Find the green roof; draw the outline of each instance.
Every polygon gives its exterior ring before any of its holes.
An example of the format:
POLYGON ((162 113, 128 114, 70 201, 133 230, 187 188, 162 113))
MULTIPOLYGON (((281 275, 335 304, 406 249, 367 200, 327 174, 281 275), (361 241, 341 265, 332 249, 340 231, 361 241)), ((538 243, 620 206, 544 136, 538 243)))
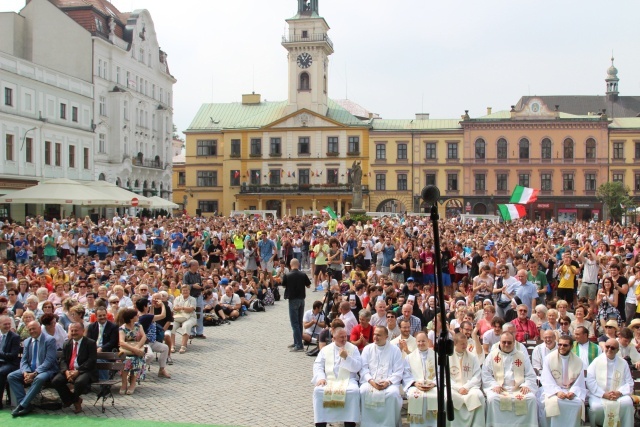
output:
POLYGON ((628 118, 619 118, 613 119, 609 126, 610 128, 617 129, 640 129, 640 117, 632 117, 628 118))
POLYGON ((373 131, 408 131, 415 130, 419 131, 424 130, 442 130, 461 129, 460 123, 460 119, 434 119, 422 120, 400 119, 375 119, 371 122, 373 131))
MULTIPOLYGON (((219 103, 203 104, 189 126, 186 132, 209 131, 213 130, 258 129, 268 125, 286 116, 288 101, 266 102, 255 104, 243 104, 239 102, 231 103, 219 103)), ((369 122, 360 120, 332 100, 329 100, 327 118, 349 126, 368 126, 369 122)))

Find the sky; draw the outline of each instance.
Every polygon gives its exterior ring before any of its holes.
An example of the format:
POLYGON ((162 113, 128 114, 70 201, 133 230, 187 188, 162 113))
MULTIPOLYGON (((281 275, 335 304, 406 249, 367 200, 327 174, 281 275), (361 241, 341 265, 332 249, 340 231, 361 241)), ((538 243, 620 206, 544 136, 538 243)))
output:
MULTIPOLYGON (((640 2, 629 0, 603 1, 453 0, 319 0, 319 11, 331 28, 329 34, 335 49, 329 64, 329 96, 334 99, 347 98, 388 119, 411 119, 418 113, 430 113, 430 118, 458 118, 468 109, 471 117, 483 116, 489 106, 495 111, 507 110, 523 95, 604 95, 606 73, 613 52, 620 82, 620 95, 640 95, 640 28, 637 24, 640 2)), ((148 8, 153 19, 161 48, 167 52, 171 72, 177 80, 174 90, 174 121, 179 131, 186 130, 202 104, 213 102, 239 102, 243 93, 260 93, 263 100, 275 101, 286 99, 288 81, 286 51, 281 45, 281 37, 287 32, 285 19, 295 16, 298 0, 111 0, 121 12, 148 8)), ((26 0, 0 0, 0 11, 19 10, 26 0)))

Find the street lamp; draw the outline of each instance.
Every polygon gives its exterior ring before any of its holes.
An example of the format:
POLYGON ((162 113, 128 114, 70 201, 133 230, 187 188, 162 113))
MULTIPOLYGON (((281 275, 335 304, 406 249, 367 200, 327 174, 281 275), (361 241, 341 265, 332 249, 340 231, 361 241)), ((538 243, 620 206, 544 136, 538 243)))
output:
POLYGON ((21 152, 24 147, 26 140, 27 135, 29 132, 37 129, 38 128, 34 127, 28 130, 24 133, 23 138, 22 144, 20 150, 21 152))

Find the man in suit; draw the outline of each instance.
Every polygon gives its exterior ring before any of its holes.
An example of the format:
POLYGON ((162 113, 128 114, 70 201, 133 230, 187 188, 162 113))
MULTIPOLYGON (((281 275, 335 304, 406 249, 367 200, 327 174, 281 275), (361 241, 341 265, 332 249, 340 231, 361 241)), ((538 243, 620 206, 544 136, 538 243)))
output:
MULTIPOLYGON (((107 312, 105 307, 97 307, 95 312, 96 316, 96 321, 88 326, 86 330, 86 336, 96 342, 98 352, 111 352, 116 350, 119 344, 119 334, 117 325, 107 320, 107 312)), ((98 370, 98 376, 101 381, 108 379, 109 371, 105 370, 98 370)))
POLYGON ((27 326, 27 330, 31 336, 24 341, 23 354, 19 368, 13 372, 8 376, 8 382, 18 404, 12 413, 13 417, 26 415, 32 411, 31 401, 38 395, 45 383, 52 379, 58 371, 56 348, 56 342, 54 338, 42 333, 40 324, 36 321, 32 321, 27 326), (25 390, 24 385, 31 385, 28 394, 25 390))
POLYGON ((20 365, 19 357, 18 356, 20 352, 20 336, 11 331, 12 321, 9 316, 4 315, 0 317, 0 409, 3 409, 3 395, 5 388, 7 378, 10 373, 18 369, 20 365))
POLYGON ((83 323, 74 323, 69 326, 69 332, 71 339, 66 342, 63 349, 63 356, 59 363, 60 371, 52 381, 52 385, 59 394, 64 407, 74 405, 74 413, 78 413, 82 411, 82 398, 79 396, 90 388, 90 384, 98 379, 98 375, 96 367, 97 359, 97 349, 96 342, 90 338, 84 336, 84 327, 83 323), (68 384, 74 384, 74 393, 70 392, 68 384))

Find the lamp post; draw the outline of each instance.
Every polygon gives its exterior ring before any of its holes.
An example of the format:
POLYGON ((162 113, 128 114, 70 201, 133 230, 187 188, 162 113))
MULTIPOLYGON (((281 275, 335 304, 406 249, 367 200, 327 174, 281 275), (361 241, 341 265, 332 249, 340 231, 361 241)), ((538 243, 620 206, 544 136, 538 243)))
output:
POLYGON ((20 150, 21 152, 25 144, 27 135, 30 132, 37 129, 37 127, 32 127, 34 128, 31 128, 26 131, 25 132, 23 136, 22 144, 20 150))

